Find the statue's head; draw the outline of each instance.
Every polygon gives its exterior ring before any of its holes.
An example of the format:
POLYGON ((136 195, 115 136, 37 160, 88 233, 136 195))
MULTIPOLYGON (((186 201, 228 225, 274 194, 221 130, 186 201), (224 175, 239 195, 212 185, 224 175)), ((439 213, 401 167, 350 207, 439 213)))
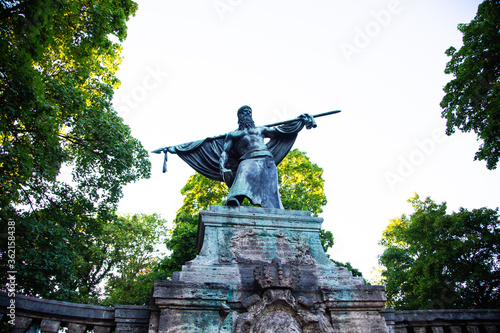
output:
POLYGON ((255 124, 252 118, 252 110, 249 106, 245 105, 241 107, 240 107, 237 112, 238 116, 238 122, 240 131, 241 130, 247 128, 255 128, 255 124))

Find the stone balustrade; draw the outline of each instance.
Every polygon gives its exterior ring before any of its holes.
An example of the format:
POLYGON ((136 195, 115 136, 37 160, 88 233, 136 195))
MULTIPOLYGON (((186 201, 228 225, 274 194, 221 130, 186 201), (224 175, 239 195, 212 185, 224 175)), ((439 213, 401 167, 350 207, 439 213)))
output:
POLYGON ((384 315, 390 333, 495 333, 500 332, 500 310, 491 310, 470 309, 466 310, 423 310, 403 311, 385 310, 384 315))
POLYGON ((148 306, 115 305, 114 307, 106 307, 42 299, 20 295, 10 298, 5 292, 0 292, 0 326, 10 327, 12 333, 23 333, 33 326, 39 328, 42 333, 55 333, 66 327, 68 333, 83 333, 91 329, 96 333, 122 332, 133 333, 147 333, 151 311, 148 306), (15 299, 14 308, 11 304, 11 299, 15 299), (10 323, 15 323, 14 327, 10 323))
MULTIPOLYGON (((154 323, 158 315, 157 311, 147 306, 116 305, 112 307, 105 307, 41 299, 16 294, 15 301, 15 309, 11 312, 8 307, 11 299, 5 293, 0 292, 0 326, 11 328, 11 333, 24 333, 34 325, 44 333, 56 333, 62 328, 67 328, 67 333, 83 333, 90 329, 97 333, 146 333, 150 331, 157 331, 158 327, 149 327, 150 321, 154 323), (11 327, 7 322, 15 317, 15 326, 11 327)), ((426 310, 404 311, 385 310, 383 313, 390 333, 500 333, 500 310, 474 310, 426 310)))

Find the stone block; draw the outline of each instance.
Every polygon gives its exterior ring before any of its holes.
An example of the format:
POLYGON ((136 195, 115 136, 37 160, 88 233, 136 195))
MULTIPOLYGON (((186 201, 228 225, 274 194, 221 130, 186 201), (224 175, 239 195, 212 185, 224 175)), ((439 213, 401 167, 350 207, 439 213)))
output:
POLYGON ((148 329, 148 333, 157 333, 159 329, 159 323, 160 315, 159 311, 151 310, 150 315, 149 325, 148 329))
POLYGON ((425 333, 427 332, 426 327, 412 327, 414 332, 415 333, 425 333))
POLYGON ((68 333, 85 333, 86 331, 86 324, 70 323, 68 325, 68 333))
POLYGON ((43 319, 41 323, 40 328, 42 333, 55 333, 59 330, 61 322, 59 321, 51 320, 47 319, 43 319))
MULTIPOLYGON (((218 311, 209 311, 201 307, 198 309, 164 309, 160 314, 158 332, 161 333, 193 332, 224 332, 220 326, 220 317, 218 311)), ((229 333, 230 331, 225 331, 229 333)))
POLYGON ((115 322, 125 322, 130 323, 128 322, 139 323, 148 323, 149 319, 150 311, 148 306, 126 305, 115 305, 114 310, 115 308, 115 322))
POLYGON ((149 324, 150 316, 150 311, 148 306, 124 305, 115 305, 115 320, 116 326, 115 333, 147 333, 149 324))
POLYGON ((466 328, 466 332, 469 333, 480 333, 480 331, 479 326, 475 325, 467 325, 466 328))
POLYGON ((11 329, 11 333, 23 333, 27 331, 31 325, 33 319, 31 318, 20 316, 16 316, 15 319, 15 324, 13 328, 11 329))
POLYGON ((484 325, 485 333, 497 333, 500 331, 498 331, 496 326, 494 325, 484 325))
POLYGON ((111 329, 111 327, 105 326, 93 326, 95 327, 93 329, 94 333, 110 333, 111 329))
POLYGON ((146 324, 136 324, 122 323, 118 323, 115 329, 115 333, 147 333, 148 331, 148 325, 146 324))

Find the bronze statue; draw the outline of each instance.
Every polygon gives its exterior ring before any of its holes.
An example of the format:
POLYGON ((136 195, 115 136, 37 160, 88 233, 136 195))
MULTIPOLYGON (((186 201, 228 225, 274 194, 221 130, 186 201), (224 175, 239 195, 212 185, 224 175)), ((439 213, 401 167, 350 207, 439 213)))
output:
POLYGON ((316 127, 315 117, 336 113, 341 111, 333 111, 313 116, 305 113, 293 120, 281 122, 269 125, 256 127, 252 118, 252 109, 245 105, 238 110, 238 129, 225 135, 205 139, 184 144, 157 149, 154 153, 165 153, 164 173, 166 169, 167 152, 176 154, 198 172, 207 177, 219 181, 224 181, 230 188, 226 202, 227 206, 239 206, 245 197, 249 199, 252 204, 268 208, 283 208, 279 194, 278 185, 278 177, 276 167, 289 152, 298 134, 304 126, 308 129, 316 127), (265 143, 264 138, 270 138, 269 142, 265 143))

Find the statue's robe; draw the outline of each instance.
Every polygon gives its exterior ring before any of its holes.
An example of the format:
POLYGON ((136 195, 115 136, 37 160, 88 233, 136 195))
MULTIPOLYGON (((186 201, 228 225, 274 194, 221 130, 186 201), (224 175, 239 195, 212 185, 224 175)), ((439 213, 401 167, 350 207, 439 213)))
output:
MULTIPOLYGON (((230 188, 226 204, 230 205, 237 204, 234 200, 240 197, 248 197, 253 204, 268 208, 283 208, 281 202, 277 185, 278 181, 276 167, 290 151, 300 131, 305 127, 309 129, 316 126, 314 119, 308 115, 302 115, 297 119, 275 128, 279 134, 269 140, 266 145, 268 153, 264 151, 255 153, 251 156, 243 157, 229 154, 229 159, 227 167, 233 171, 234 179, 233 183, 226 183, 230 188)), ((163 172, 166 171, 167 152, 176 154, 197 172, 213 180, 224 181, 220 172, 219 165, 220 157, 224 149, 225 135, 221 136, 211 137, 201 140, 164 148, 165 160, 163 172)))
POLYGON ((257 150, 259 151, 248 152, 241 158, 233 181, 230 187, 226 203, 226 205, 233 206, 239 206, 239 202, 243 201, 244 197, 248 198, 252 204, 267 208, 276 208, 283 209, 279 193, 278 182, 278 175, 275 162, 273 157, 269 150, 257 150))

